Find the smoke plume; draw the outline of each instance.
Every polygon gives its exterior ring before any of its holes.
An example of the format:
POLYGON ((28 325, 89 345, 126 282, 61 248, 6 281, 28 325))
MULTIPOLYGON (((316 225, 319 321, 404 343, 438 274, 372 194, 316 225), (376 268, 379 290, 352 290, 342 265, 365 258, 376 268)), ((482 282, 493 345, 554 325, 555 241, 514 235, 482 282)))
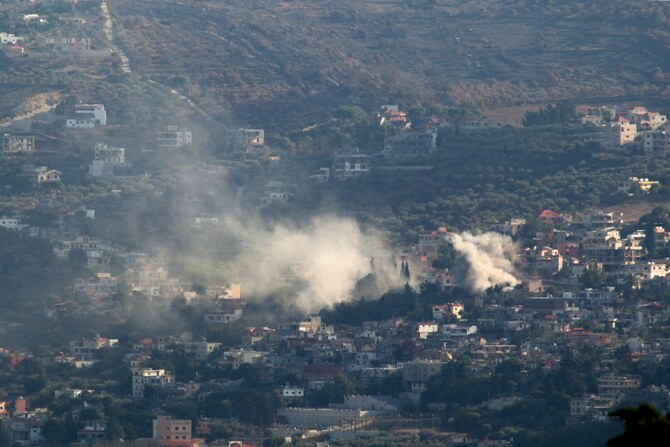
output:
POLYGON ((496 233, 491 232, 475 235, 468 232, 458 234, 452 234, 449 238, 454 248, 460 255, 464 262, 462 274, 461 282, 467 285, 472 291, 480 293, 493 286, 500 285, 508 285, 513 286, 517 284, 518 280, 515 275, 514 258, 515 260, 516 247, 509 237, 496 233))

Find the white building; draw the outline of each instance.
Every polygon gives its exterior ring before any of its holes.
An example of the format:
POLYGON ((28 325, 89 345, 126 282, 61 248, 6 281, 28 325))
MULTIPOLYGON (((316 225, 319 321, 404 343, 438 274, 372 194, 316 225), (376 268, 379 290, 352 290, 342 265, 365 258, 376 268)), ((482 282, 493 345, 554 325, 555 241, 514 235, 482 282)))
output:
POLYGON ((106 125, 107 117, 104 105, 102 104, 77 104, 75 107, 75 113, 73 117, 66 120, 66 128, 92 128, 106 125))
POLYGON ((8 33, 4 32, 0 32, 0 44, 8 44, 15 45, 19 42, 21 42, 25 39, 23 37, 19 37, 13 34, 8 33))
POLYGON ((355 152, 353 153, 335 155, 333 162, 332 170, 329 173, 335 178, 354 178, 369 173, 370 170, 369 165, 369 159, 368 155, 355 152))
POLYGON ((14 218, 2 217, 0 220, 0 227, 13 231, 22 231, 29 227, 29 226, 25 224, 21 224, 20 219, 18 218, 14 218))
POLYGON ((264 144, 264 129, 239 128, 233 132, 232 137, 233 150, 248 150, 257 147, 262 147, 264 144))

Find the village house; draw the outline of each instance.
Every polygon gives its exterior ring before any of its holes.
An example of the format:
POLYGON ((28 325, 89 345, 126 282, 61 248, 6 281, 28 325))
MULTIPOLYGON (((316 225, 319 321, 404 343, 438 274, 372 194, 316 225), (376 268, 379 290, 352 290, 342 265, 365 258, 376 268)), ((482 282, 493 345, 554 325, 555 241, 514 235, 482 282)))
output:
POLYGON ((189 419, 173 419, 171 416, 159 415, 153 421, 153 439, 157 441, 159 447, 192 447, 192 421, 189 419))
POLYGON ((650 112, 644 107, 638 107, 640 106, 629 109, 627 116, 631 122, 635 123, 639 129, 655 130, 667 123, 667 117, 657 112, 650 112))
POLYGON ((102 104, 76 104, 73 117, 66 119, 66 128, 92 128, 102 126, 106 126, 107 122, 107 117, 104 105, 102 104))
POLYGON ((411 124, 408 120, 405 112, 399 110, 399 105, 381 105, 381 111, 378 116, 380 126, 390 126, 403 129, 409 128, 411 124))
POLYGON ((14 34, 4 32, 0 32, 0 44, 8 45, 15 45, 19 42, 23 42, 25 38, 17 36, 14 34))
POLYGON ((157 145, 160 149, 175 149, 192 145, 192 132, 185 128, 174 125, 169 125, 163 127, 159 132, 158 130, 156 139, 157 145))
POLYGON ((136 398, 140 398, 144 396, 144 392, 147 385, 158 387, 163 387, 173 382, 173 377, 170 373, 163 369, 139 368, 135 369, 132 369, 132 396, 136 398))
POLYGON ((118 278, 108 273, 101 272, 86 278, 77 278, 74 283, 74 292, 75 296, 85 296, 91 298, 101 298, 109 296, 118 291, 118 278))
POLYGON ((232 132, 231 141, 234 150, 239 151, 247 151, 263 147, 265 143, 264 133, 264 129, 240 128, 232 132))
POLYGON ((332 168, 329 172, 332 177, 338 179, 356 178, 370 172, 368 155, 359 153, 357 148, 349 152, 336 154, 333 159, 333 163, 332 168))
POLYGON ((658 130, 643 131, 642 134, 643 147, 645 152, 650 153, 663 153, 670 150, 670 133, 663 129, 656 129, 658 130))
POLYGON ((94 153, 94 158, 89 169, 89 174, 94 177, 113 176, 115 167, 120 166, 125 164, 125 148, 119 148, 100 143, 95 146, 94 153))
POLYGON ((34 185, 42 184, 48 182, 57 182, 61 180, 61 172, 57 170, 53 169, 49 169, 45 166, 36 167, 32 165, 23 165, 22 168, 22 172, 18 174, 21 177, 25 177, 31 180, 34 185))
POLYGON ((433 306, 432 311, 433 315, 433 319, 437 321, 441 321, 448 317, 452 317, 458 320, 462 320, 462 315, 464 311, 464 304, 456 302, 453 302, 442 305, 437 305, 433 306))
POLYGON ((620 116, 605 126, 605 142, 607 146, 614 147, 621 146, 627 144, 633 143, 637 135, 637 125, 626 118, 620 116))
POLYGON ((31 135, 6 134, 3 135, 3 144, 2 146, 4 155, 10 155, 30 153, 35 152, 35 136, 31 135))
POLYGON ((413 158, 420 157, 427 157, 432 155, 436 149, 437 137, 437 128, 429 128, 422 130, 408 130, 391 134, 385 138, 383 154, 388 158, 402 158, 409 157, 413 158))
POLYGON ((93 360, 97 351, 105 349, 110 349, 118 346, 120 340, 116 339, 111 339, 98 337, 93 339, 85 339, 75 340, 70 342, 70 354, 76 358, 82 360, 93 360))
POLYGON ((654 188, 660 188, 660 181, 652 181, 647 178, 629 177, 628 179, 617 183, 617 191, 633 195, 637 192, 648 193, 654 188))
POLYGON ((287 203, 293 199, 297 191, 297 184, 289 184, 281 182, 268 182, 266 185, 265 193, 261 200, 262 204, 279 203, 287 203))
POLYGON ((11 218, 4 216, 0 218, 0 227, 1 227, 7 230, 14 231, 23 231, 29 228, 29 225, 25 224, 21 224, 21 218, 11 218))

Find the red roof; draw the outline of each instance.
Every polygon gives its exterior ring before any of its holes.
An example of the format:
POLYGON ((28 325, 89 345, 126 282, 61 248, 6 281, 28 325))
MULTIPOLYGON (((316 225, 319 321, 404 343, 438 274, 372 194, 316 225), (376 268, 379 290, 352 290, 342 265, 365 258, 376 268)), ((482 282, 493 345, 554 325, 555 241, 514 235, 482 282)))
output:
POLYGON ((538 217, 541 219, 558 219, 562 216, 558 213, 548 209, 546 209, 542 211, 538 217))
POLYGON ((620 116, 613 122, 624 123, 628 123, 630 122, 627 118, 620 116))

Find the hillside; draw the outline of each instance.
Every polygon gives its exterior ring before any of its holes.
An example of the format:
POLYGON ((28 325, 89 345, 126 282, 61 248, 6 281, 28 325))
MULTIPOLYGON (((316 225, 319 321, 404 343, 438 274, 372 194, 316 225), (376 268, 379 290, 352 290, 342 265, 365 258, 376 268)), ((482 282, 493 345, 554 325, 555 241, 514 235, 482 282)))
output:
POLYGON ((626 1, 577 3, 566 1, 543 2, 530 0, 498 1, 299 0, 280 2, 265 0, 237 1, 147 1, 121 0, 110 5, 120 39, 136 73, 168 84, 194 97, 201 106, 224 117, 228 110, 239 123, 274 127, 318 121, 319 116, 343 103, 374 104, 389 102, 454 104, 480 107, 552 101, 558 98, 670 96, 666 72, 670 72, 669 43, 670 6, 663 2, 626 1))

